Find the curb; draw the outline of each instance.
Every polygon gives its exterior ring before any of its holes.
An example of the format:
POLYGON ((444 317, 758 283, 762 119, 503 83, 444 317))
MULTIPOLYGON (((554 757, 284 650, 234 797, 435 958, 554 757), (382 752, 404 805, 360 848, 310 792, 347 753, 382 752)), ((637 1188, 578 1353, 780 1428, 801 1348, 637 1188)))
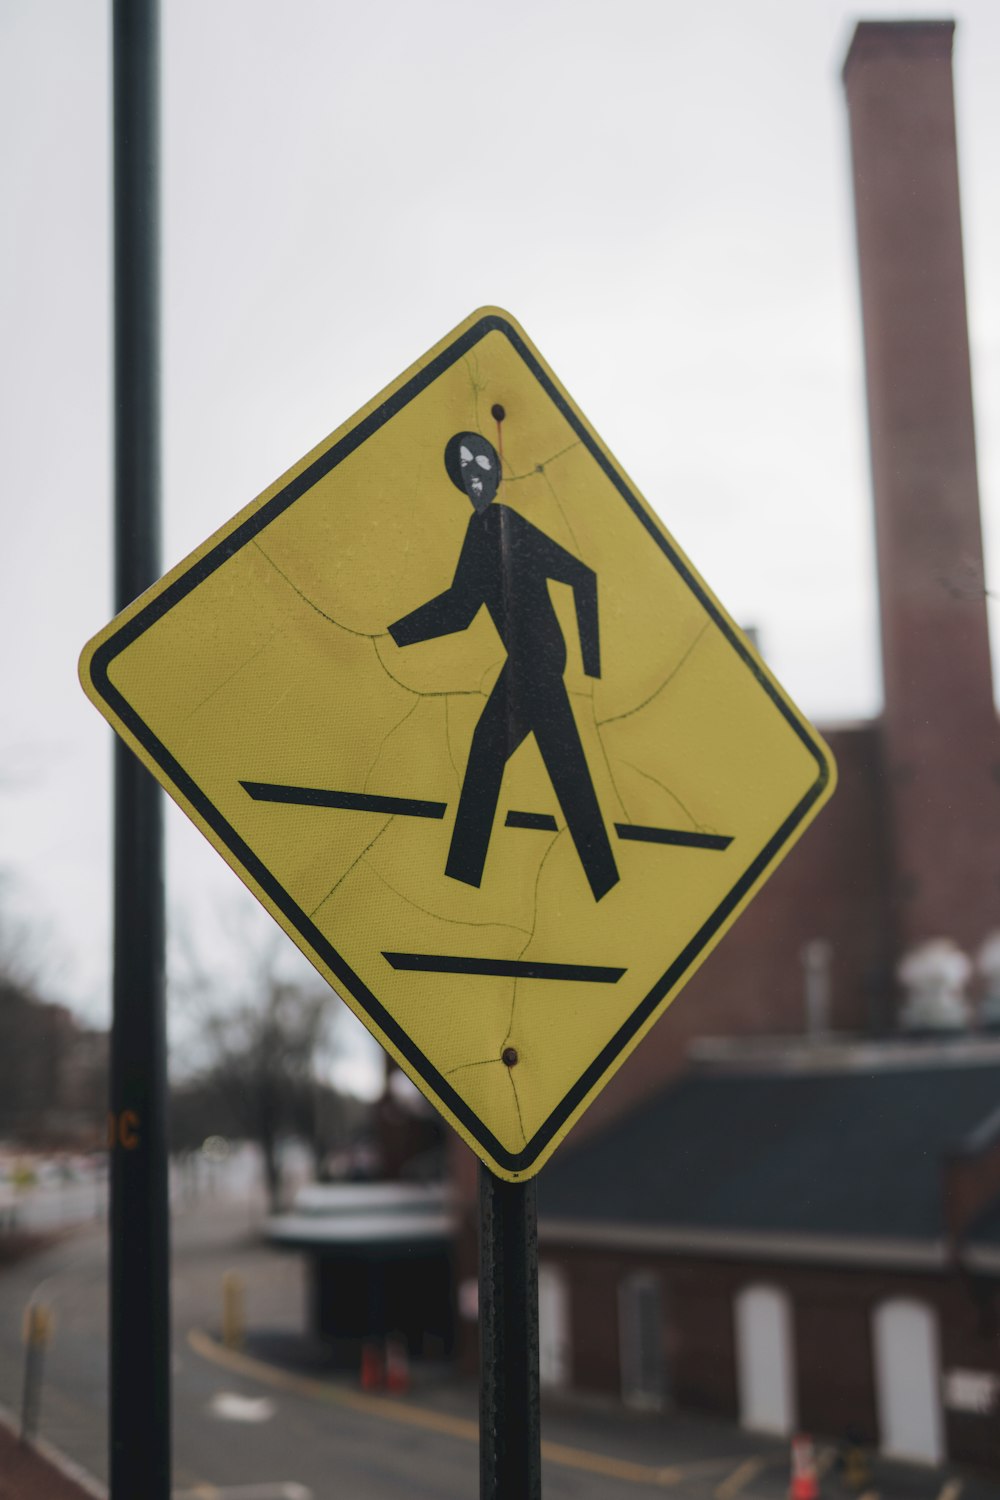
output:
MULTIPOLYGON (((220 1367, 270 1386, 411 1427, 417 1426, 472 1443, 479 1443, 479 1423, 394 1399, 355 1392, 318 1379, 289 1372, 244 1353, 230 1350, 202 1330, 190 1329, 187 1335, 188 1346, 200 1357, 220 1367)), ((543 1440, 541 1444, 543 1461, 559 1467, 596 1474, 651 1488, 664 1489, 674 1487, 695 1471, 727 1466, 732 1460, 707 1460, 703 1464, 654 1466, 543 1440)))
MULTIPOLYGON (((86 1495, 95 1500, 108 1500, 108 1491, 93 1475, 44 1438, 35 1438, 27 1446, 69 1482, 74 1484, 86 1495)), ((0 1403, 0 1423, 10 1435, 19 1441, 19 1424, 13 1413, 4 1405, 0 1403)))

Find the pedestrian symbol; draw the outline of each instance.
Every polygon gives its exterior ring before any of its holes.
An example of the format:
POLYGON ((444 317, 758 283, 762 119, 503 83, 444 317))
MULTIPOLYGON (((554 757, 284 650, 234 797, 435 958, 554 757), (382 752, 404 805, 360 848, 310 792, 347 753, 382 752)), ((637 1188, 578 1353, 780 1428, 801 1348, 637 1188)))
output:
POLYGON ((507 314, 478 312, 99 634, 84 653, 80 673, 89 696, 355 1012, 492 1169, 513 1180, 532 1175, 693 972, 833 790, 832 759, 507 314))
MULTIPOLYGON (((507 655, 474 731, 453 830, 446 874, 479 888, 506 764, 529 733, 534 737, 595 899, 599 900, 619 878, 563 679, 566 663, 565 641, 547 587, 549 579, 572 586, 585 674, 601 677, 596 577, 593 571, 496 497, 502 471, 497 450, 480 434, 465 431, 450 438, 443 460, 451 481, 468 496, 473 508, 451 587, 388 627, 400 647, 467 629, 482 606, 487 610, 507 655)), ((494 408, 499 427, 503 407, 494 408)))

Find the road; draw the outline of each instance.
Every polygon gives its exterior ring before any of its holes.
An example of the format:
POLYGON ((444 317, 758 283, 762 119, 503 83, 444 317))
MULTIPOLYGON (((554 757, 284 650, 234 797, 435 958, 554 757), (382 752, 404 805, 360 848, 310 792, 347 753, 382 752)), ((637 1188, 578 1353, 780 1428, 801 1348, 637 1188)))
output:
MULTIPOLYGON (((244 1280, 252 1351, 265 1349, 304 1327, 305 1283, 299 1257, 276 1254, 252 1235, 245 1210, 215 1204, 175 1215, 173 1231, 174 1407, 174 1480, 176 1500, 449 1500, 472 1500, 479 1493, 474 1391, 449 1378, 426 1378, 407 1399, 364 1395, 350 1382, 335 1382, 221 1351, 214 1337, 220 1323, 223 1272, 234 1269, 244 1280)), ((594 1405, 549 1407, 544 1413, 545 1500, 634 1500, 668 1490, 679 1500, 784 1500, 788 1487, 787 1445, 690 1418, 654 1418, 594 1405)), ((23 1308, 34 1294, 54 1307, 57 1327, 47 1356, 41 1408, 41 1435, 102 1482, 107 1474, 106 1240, 102 1230, 90 1225, 42 1254, 0 1273, 0 1402, 12 1412, 21 1407, 23 1308)), ((881 1500, 938 1500, 948 1480, 940 1474, 885 1469, 877 1478, 881 1500)), ((950 1500, 1000 1500, 1000 1489, 965 1479, 947 1492, 950 1500)), ((823 1494, 840 1493, 829 1476, 823 1494)))

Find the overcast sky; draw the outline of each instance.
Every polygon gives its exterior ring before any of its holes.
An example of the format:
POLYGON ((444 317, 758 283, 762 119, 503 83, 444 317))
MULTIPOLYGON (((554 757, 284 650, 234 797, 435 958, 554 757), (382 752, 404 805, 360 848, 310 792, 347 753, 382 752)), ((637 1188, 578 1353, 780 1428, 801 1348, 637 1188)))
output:
MULTIPOLYGON (((325 0, 163 0, 164 567, 178 560, 474 308, 492 302, 512 311, 736 619, 759 627, 764 654, 800 706, 821 724, 876 714, 880 696, 860 332, 841 65, 856 18, 949 15, 918 0, 868 11, 833 0, 606 0, 333 4, 325 0)), ((95 1022, 107 1021, 110 733, 75 681, 80 646, 110 616, 110 5, 96 0, 0 0, 0 202, 0 371, 5 533, 0 611, 0 859, 6 904, 32 920, 50 989, 95 1022)), ((1000 578, 1000 92, 1000 7, 992 0, 953 5, 964 222, 988 573, 1000 578)), ((211 946, 214 915, 251 900, 207 844, 170 806, 170 907, 211 946)))

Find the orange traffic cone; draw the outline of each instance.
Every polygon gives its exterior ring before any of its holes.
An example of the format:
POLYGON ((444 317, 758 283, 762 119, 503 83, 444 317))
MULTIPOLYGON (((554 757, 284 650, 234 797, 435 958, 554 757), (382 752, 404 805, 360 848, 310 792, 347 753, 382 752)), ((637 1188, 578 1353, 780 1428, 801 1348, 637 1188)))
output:
POLYGON ((819 1487, 814 1448, 812 1440, 808 1435, 800 1434, 792 1437, 791 1452, 791 1480, 788 1500, 819 1500, 819 1487))
POLYGON ((369 1391, 382 1389, 385 1382, 385 1374, 382 1356, 378 1343, 371 1341, 367 1341, 362 1345, 360 1371, 360 1383, 363 1390, 369 1391))
POLYGON ((401 1337, 392 1337, 386 1341, 385 1386, 389 1392, 400 1394, 406 1393, 410 1387, 410 1376, 407 1345, 401 1337))

